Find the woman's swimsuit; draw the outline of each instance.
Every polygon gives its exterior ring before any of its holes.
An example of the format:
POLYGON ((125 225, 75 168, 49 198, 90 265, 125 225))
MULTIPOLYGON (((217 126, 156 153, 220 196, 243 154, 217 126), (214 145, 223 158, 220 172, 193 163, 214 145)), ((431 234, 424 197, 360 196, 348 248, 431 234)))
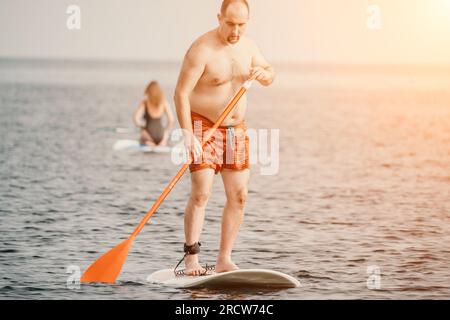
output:
POLYGON ((155 144, 158 144, 163 140, 164 136, 165 129, 163 125, 163 116, 162 116, 158 118, 154 118, 148 113, 146 102, 145 104, 145 109, 144 118, 146 123, 145 128, 145 129, 149 134, 152 138, 155 144))

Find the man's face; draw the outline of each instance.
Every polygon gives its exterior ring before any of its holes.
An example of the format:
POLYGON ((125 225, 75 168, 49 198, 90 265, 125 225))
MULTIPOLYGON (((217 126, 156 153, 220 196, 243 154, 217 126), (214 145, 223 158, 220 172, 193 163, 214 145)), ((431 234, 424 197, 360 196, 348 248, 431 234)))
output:
POLYGON ((240 39, 240 38, 244 33, 249 19, 248 15, 248 11, 245 5, 240 3, 232 3, 227 9, 224 15, 219 14, 218 18, 220 24, 219 31, 221 35, 228 43, 233 44, 237 43, 240 39))

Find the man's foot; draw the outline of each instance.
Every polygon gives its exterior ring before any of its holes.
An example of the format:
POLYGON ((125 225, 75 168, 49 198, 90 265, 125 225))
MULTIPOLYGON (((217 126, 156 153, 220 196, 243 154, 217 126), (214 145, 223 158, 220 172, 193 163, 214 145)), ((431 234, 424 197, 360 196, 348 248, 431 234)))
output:
POLYGON ((236 270, 239 269, 236 264, 234 264, 232 260, 228 258, 229 259, 224 259, 218 258, 215 268, 215 272, 218 273, 236 270))
POLYGON ((200 265, 198 261, 198 255, 196 254, 194 255, 190 254, 185 257, 185 274, 191 276, 198 276, 204 273, 205 272, 205 268, 200 265))

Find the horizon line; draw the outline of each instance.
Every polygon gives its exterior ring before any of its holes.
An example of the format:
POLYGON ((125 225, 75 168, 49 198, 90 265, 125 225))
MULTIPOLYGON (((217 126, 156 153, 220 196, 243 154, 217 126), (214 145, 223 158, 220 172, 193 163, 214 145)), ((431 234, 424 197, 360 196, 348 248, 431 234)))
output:
MULTIPOLYGON (((376 63, 364 62, 357 62, 353 63, 349 62, 325 61, 275 61, 271 64, 280 68, 296 66, 294 67, 317 67, 321 68, 325 67, 340 68, 344 67, 357 68, 382 68, 393 67, 398 69, 417 68, 441 68, 450 69, 450 64, 428 63, 397 63, 393 62, 389 63, 374 62, 376 63)), ((143 64, 147 63, 156 64, 181 64, 182 60, 145 59, 123 58, 108 58, 94 57, 90 58, 80 57, 63 57, 41 56, 20 56, 0 55, 0 60, 20 61, 51 62, 71 62, 94 63, 130 63, 143 64)))

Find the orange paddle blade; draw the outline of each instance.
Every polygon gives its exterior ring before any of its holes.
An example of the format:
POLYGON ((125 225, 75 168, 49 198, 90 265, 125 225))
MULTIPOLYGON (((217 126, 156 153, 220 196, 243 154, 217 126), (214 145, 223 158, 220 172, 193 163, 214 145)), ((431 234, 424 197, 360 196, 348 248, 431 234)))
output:
POLYGON ((80 280, 82 283, 89 282, 93 282, 114 283, 119 274, 126 259, 134 238, 130 237, 103 255, 96 261, 85 271, 80 280))

